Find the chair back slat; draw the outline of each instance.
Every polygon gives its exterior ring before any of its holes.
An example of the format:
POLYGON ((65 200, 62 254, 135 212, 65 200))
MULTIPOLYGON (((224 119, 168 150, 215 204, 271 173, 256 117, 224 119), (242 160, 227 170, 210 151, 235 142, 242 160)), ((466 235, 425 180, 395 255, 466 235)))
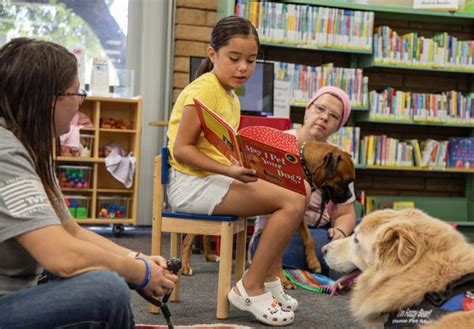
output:
POLYGON ((168 163, 169 153, 168 149, 165 145, 163 148, 162 146, 161 170, 161 183, 162 185, 166 185, 168 184, 169 176, 169 161, 168 163))

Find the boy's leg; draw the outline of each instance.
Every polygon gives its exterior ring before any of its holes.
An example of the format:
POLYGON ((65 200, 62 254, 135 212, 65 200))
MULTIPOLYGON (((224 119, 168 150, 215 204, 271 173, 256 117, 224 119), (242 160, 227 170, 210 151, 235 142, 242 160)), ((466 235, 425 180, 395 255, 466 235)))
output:
POLYGON ((0 328, 20 328, 31 329, 60 327, 65 328, 133 328, 134 325, 130 302, 130 292, 128 286, 123 279, 113 272, 101 271, 92 271, 71 278, 51 280, 44 284, 9 294, 0 298, 0 328))

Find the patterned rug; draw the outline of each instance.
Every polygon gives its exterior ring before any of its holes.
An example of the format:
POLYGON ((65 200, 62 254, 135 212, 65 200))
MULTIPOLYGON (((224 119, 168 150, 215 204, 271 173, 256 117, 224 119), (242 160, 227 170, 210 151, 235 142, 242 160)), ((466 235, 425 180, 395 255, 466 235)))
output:
MULTIPOLYGON (((252 327, 238 325, 228 324, 197 324, 199 325, 179 326, 174 326, 175 329, 193 328, 194 329, 251 329, 252 327)), ((165 329, 169 328, 165 325, 152 325, 138 324, 134 327, 137 329, 139 328, 142 329, 165 329)))
POLYGON ((284 272, 285 276, 291 281, 298 286, 302 288, 313 292, 320 293, 331 294, 333 289, 332 285, 334 285, 335 281, 323 275, 309 272, 304 270, 294 269, 285 269, 284 272))

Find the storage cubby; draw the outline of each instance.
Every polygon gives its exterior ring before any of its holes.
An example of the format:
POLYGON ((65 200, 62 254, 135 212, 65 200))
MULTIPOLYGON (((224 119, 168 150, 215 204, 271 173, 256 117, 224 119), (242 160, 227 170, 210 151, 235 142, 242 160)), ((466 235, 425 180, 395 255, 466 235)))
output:
POLYGON ((68 154, 64 156, 60 149, 56 158, 56 170, 61 188, 65 196, 65 200, 72 215, 80 224, 113 224, 114 232, 119 237, 123 232, 123 224, 136 225, 137 204, 138 192, 137 181, 139 176, 141 116, 142 99, 138 97, 129 99, 121 98, 87 97, 81 106, 80 111, 89 117, 93 124, 93 128, 80 128, 80 142, 90 149, 90 156, 86 157, 75 154, 68 154), (124 150, 125 156, 132 155, 135 159, 135 167, 131 185, 128 189, 106 169, 106 160, 103 150, 106 145, 119 146, 124 150), (106 209, 107 215, 104 210, 101 215, 101 209, 106 209), (105 123, 106 129, 100 126, 105 123))

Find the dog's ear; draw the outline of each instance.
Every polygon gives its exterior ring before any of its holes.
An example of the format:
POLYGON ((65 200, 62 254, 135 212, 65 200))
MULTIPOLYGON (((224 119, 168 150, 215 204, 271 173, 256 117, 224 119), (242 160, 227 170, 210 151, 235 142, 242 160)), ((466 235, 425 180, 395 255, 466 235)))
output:
POLYGON ((332 177, 335 173, 337 162, 337 160, 332 152, 329 152, 324 156, 323 161, 323 167, 327 178, 328 177, 332 177))
POLYGON ((416 232, 412 223, 405 221, 397 221, 386 225, 382 230, 375 244, 376 251, 378 258, 378 264, 381 266, 387 266, 395 264, 405 266, 417 260, 422 246, 420 242, 419 234, 416 232))

